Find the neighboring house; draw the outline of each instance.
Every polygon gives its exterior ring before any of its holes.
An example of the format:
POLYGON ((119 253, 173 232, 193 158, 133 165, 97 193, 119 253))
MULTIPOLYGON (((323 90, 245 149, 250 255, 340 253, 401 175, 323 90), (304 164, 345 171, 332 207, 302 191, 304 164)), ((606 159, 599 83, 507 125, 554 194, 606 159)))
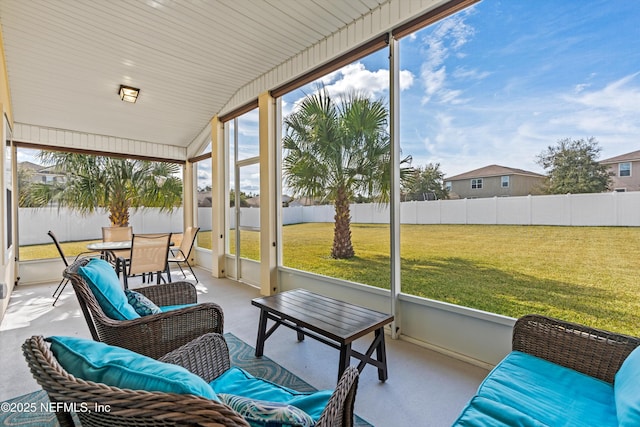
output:
POLYGON ((600 161, 600 164, 607 165, 612 173, 612 183, 610 188, 614 191, 624 192, 627 191, 640 191, 640 150, 624 154, 600 161))
POLYGON ((450 198, 479 198, 513 196, 525 196, 531 194, 541 194, 540 189, 546 178, 545 176, 537 173, 524 170, 496 165, 491 165, 454 176, 445 178, 445 186, 449 192, 450 198))
POLYGON ((211 207, 212 205, 212 199, 211 190, 203 190, 197 192, 198 207, 211 207))
POLYGON ((47 167, 30 162, 27 161, 18 163, 18 169, 21 169, 30 171, 30 181, 36 183, 36 182, 41 183, 66 182, 66 178, 64 174, 55 171, 54 166, 47 167))

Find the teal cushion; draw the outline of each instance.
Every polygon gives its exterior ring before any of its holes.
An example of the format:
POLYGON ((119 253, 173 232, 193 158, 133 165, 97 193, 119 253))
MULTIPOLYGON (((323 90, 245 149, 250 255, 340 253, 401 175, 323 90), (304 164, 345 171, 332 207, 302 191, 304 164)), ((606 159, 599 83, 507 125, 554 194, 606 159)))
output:
POLYGON ((162 310, 158 306, 145 296, 138 292, 131 290, 127 289, 124 291, 127 298, 128 302, 140 316, 146 316, 148 315, 162 313, 162 310))
POLYGON ((89 261, 86 265, 78 269, 79 275, 84 278, 96 298, 97 302, 108 317, 115 320, 133 320, 141 317, 129 303, 123 289, 119 279, 112 266, 105 260, 94 258, 89 261))
POLYGON ((248 421, 251 426, 256 427, 284 427, 288 426, 305 427, 310 427, 315 425, 314 421, 310 416, 300 409, 285 403, 271 402, 259 400, 228 394, 218 394, 220 401, 226 404, 248 421))
POLYGON ((479 396, 475 396, 468 404, 452 427, 512 427, 516 426, 521 427, 548 427, 530 416, 516 409, 492 400, 479 396))
POLYGON ((193 304, 172 305, 168 306, 163 306, 159 307, 161 311, 162 312, 166 312, 176 310, 187 307, 190 307, 198 304, 194 303, 191 303, 193 304))
POLYGON ((233 367, 210 383, 215 392, 219 394, 231 394, 256 400, 283 403, 299 408, 306 413, 316 422, 319 418, 327 404, 332 392, 331 390, 327 390, 312 392, 298 392, 260 378, 255 377, 240 368, 233 367))
POLYGON ((51 350, 62 367, 72 375, 81 379, 125 389, 164 392, 180 394, 191 394, 218 401, 215 393, 211 387, 201 378, 180 366, 162 362, 126 349, 86 339, 72 337, 54 336, 47 339, 51 344, 51 350))
POLYGON ((597 426, 602 427, 618 425, 614 400, 613 385, 573 370, 525 353, 513 351, 496 366, 479 387, 477 395, 518 411, 545 425, 554 426, 590 427, 597 426))
POLYGON ((640 347, 637 347, 625 360, 615 377, 614 386, 615 401, 617 412, 619 427, 640 426, 640 347))

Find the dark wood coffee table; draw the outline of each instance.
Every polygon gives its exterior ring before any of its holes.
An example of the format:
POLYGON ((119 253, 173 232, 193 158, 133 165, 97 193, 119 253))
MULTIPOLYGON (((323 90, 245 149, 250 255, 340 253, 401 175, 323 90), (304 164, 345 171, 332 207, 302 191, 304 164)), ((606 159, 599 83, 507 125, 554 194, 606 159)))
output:
POLYGON ((377 367, 379 380, 386 381, 388 377, 385 342, 384 326, 394 320, 393 316, 310 292, 302 289, 296 289, 271 296, 253 299, 251 304, 261 309, 255 355, 258 357, 262 356, 266 339, 281 325, 294 329, 297 333, 297 338, 300 342, 307 336, 340 350, 338 379, 349 365, 352 357, 359 359, 358 370, 361 372, 367 363, 377 367), (365 354, 352 349, 353 341, 372 332, 376 335, 365 354), (267 330, 267 319, 276 322, 267 330), (376 358, 371 357, 375 350, 376 358))

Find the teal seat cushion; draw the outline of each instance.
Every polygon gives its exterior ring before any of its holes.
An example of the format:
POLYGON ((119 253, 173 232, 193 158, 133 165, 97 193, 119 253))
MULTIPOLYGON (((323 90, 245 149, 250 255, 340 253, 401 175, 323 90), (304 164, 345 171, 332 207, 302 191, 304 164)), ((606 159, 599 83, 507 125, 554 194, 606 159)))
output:
POLYGON ((181 394, 191 394, 218 401, 216 394, 206 381, 184 368, 177 365, 161 362, 126 349, 82 338, 58 336, 54 336, 47 339, 51 344, 51 350, 62 367, 72 375, 81 379, 125 389, 153 391, 181 394))
POLYGON ((640 426, 640 347, 637 347, 625 360, 615 377, 614 386, 615 401, 619 425, 621 427, 640 426))
POLYGON ((161 311, 162 312, 166 312, 176 310, 187 307, 192 307, 190 306, 198 305, 194 303, 192 304, 173 305, 167 306, 161 306, 159 307, 161 311))
POLYGON ((595 426, 604 427, 618 425, 612 384, 606 382, 522 352, 513 351, 495 367, 480 386, 477 395, 483 398, 505 406, 527 415, 537 422, 551 426, 591 427, 595 426))
POLYGON ((255 377, 240 368, 233 367, 210 383, 211 386, 217 394, 230 394, 252 399, 271 402, 284 403, 300 409, 306 413, 316 422, 319 418, 327 404, 332 392, 331 390, 327 390, 312 392, 298 392, 260 378, 255 377))
POLYGON ((516 426, 521 427, 549 427, 526 414, 516 409, 495 401, 479 396, 475 396, 467 405, 459 417, 453 425, 455 427, 512 427, 516 426))
POLYGON ((310 427, 315 425, 314 421, 310 416, 300 409, 285 403, 272 402, 252 399, 240 396, 228 394, 218 394, 220 401, 230 406, 233 410, 241 415, 253 427, 261 427, 265 426, 272 427, 310 427))
POLYGON ((145 296, 138 292, 132 290, 126 289, 124 291, 127 298, 128 302, 140 316, 145 316, 153 314, 158 314, 163 312, 158 306, 145 296))
POLYGON ((129 303, 123 289, 119 279, 112 266, 105 260, 94 258, 89 261, 86 265, 79 268, 78 271, 79 275, 84 278, 95 297, 98 303, 106 315, 113 320, 133 320, 141 317, 129 303))

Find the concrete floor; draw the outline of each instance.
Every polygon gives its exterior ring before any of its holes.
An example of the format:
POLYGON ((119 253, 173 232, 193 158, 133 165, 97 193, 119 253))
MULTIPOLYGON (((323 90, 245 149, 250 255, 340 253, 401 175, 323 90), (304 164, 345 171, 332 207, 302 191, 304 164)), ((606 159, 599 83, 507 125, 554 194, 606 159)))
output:
MULTIPOLYGON (((389 367, 389 380, 383 383, 378 380, 376 369, 368 365, 361 373, 356 401, 356 413, 377 427, 416 426, 442 427, 451 425, 488 372, 483 369, 402 340, 394 340, 387 337, 387 355, 389 367)), ((19 348, 26 338, 33 335, 65 335, 91 338, 70 284, 54 308, 51 295, 57 283, 42 285, 22 285, 17 287, 12 294, 8 310, 0 326, 0 401, 38 390, 40 386, 33 380, 19 348)), ((297 343, 295 332, 281 327, 265 342, 265 355, 319 389, 328 389, 335 386, 338 362, 338 351, 312 339, 297 343)), ((256 288, 232 280, 211 278, 209 272, 196 268, 196 273, 201 281, 198 285, 199 301, 214 301, 223 307, 225 318, 225 332, 230 332, 251 345, 255 346, 259 310, 250 304, 251 299, 260 296, 256 288)), ((366 337, 355 342, 354 348, 364 352, 372 337, 366 337)), ((181 277, 179 271, 171 275, 177 280, 181 277)), ((133 283, 131 289, 141 285, 133 283)))

